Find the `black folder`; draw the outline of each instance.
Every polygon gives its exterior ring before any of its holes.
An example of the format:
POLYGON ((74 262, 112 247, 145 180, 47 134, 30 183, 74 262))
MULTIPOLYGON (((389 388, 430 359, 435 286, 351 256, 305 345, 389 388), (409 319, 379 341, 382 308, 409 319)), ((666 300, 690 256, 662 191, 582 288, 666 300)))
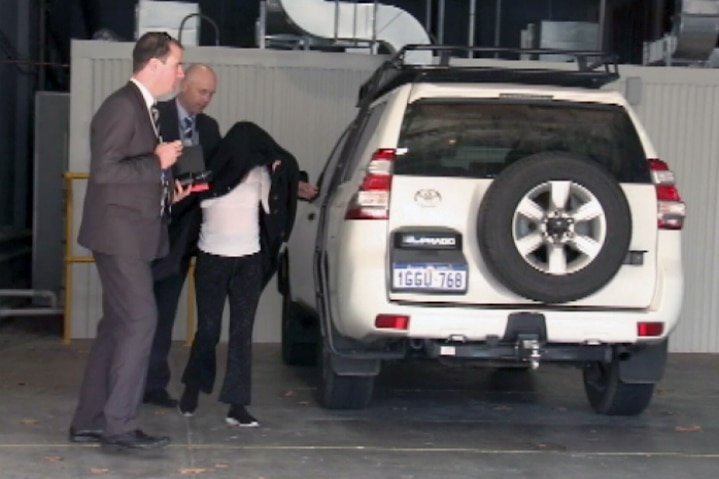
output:
POLYGON ((205 162, 201 145, 183 146, 182 154, 178 159, 175 165, 175 176, 179 179, 188 176, 192 176, 206 171, 205 162))

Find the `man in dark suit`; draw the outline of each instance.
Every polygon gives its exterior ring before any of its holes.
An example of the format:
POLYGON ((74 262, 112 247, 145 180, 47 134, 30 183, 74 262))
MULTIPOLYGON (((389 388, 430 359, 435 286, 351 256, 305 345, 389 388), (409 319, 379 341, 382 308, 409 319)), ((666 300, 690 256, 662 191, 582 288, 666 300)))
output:
MULTIPOLYGON (((154 289, 158 310, 158 324, 154 336, 143 402, 173 409, 178 403, 167 391, 170 375, 168 356, 171 345, 173 327, 180 295, 189 269, 191 259, 196 253, 201 217, 201 212, 196 195, 191 195, 173 206, 169 228, 170 254, 153 262, 154 289)), ((200 145, 206 162, 210 159, 221 139, 217 121, 203 112, 213 98, 217 83, 216 74, 208 65, 194 64, 187 68, 180 90, 175 99, 158 103, 162 137, 165 141, 180 140, 186 145, 200 145)))
POLYGON ((69 432, 70 442, 99 442, 103 445, 131 449, 161 448, 169 443, 169 437, 155 437, 146 434, 136 426, 137 410, 141 400, 153 336, 157 320, 157 309, 153 292, 152 261, 168 253, 168 238, 166 220, 170 203, 189 195, 189 188, 183 189, 177 182, 172 195, 170 169, 182 152, 182 143, 178 141, 167 143, 159 141, 155 99, 172 92, 182 77, 182 45, 165 33, 151 32, 140 37, 133 50, 133 73, 129 82, 106 99, 93 117, 90 134, 90 170, 78 243, 92 251, 102 286, 103 313, 85 370, 77 406, 69 432))

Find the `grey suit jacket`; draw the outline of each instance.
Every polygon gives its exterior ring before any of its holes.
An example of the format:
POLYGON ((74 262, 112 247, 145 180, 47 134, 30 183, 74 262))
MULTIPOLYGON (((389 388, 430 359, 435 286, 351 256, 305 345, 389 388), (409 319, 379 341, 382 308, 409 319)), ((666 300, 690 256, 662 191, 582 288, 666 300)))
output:
POLYGON ((168 238, 167 225, 161 220, 160 209, 162 191, 160 162, 154 151, 157 141, 149 114, 140 91, 131 81, 112 94, 104 101, 92 120, 90 136, 91 150, 90 172, 78 240, 79 244, 95 252, 151 260, 164 256, 168 251, 168 238))

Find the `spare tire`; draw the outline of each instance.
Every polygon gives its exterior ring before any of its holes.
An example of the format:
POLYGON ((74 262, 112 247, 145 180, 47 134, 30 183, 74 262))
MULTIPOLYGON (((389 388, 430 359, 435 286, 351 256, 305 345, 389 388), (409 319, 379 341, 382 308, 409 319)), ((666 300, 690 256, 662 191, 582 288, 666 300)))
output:
POLYGON ((509 290, 526 298, 545 303, 562 303, 577 300, 594 293, 611 280, 623 262, 629 247, 632 223, 629 205, 619 184, 608 171, 588 158, 566 152, 545 152, 525 157, 504 169, 485 193, 477 217, 477 235, 481 254, 488 269, 509 290))

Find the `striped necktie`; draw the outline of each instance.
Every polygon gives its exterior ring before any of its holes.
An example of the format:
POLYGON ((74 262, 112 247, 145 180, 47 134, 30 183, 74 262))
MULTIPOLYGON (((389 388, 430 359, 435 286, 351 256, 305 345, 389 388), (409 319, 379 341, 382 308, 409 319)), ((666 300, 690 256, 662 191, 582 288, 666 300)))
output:
MULTIPOLYGON (((161 193, 160 214, 162 218, 168 221, 170 218, 172 198, 172 191, 170 185, 170 175, 168 170, 162 170, 161 179, 161 193)), ((155 131, 159 141, 163 142, 160 134, 160 118, 159 111, 155 103, 150 107, 150 111, 155 131)))
POLYGON ((151 117, 153 122, 153 127, 154 125, 156 135, 160 140, 161 142, 160 127, 160 116, 159 111, 155 103, 150 108, 151 117))
POLYGON ((193 116, 186 116, 183 120, 183 143, 187 145, 187 143, 191 145, 193 141, 194 129, 194 120, 193 116))

